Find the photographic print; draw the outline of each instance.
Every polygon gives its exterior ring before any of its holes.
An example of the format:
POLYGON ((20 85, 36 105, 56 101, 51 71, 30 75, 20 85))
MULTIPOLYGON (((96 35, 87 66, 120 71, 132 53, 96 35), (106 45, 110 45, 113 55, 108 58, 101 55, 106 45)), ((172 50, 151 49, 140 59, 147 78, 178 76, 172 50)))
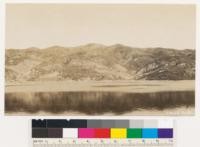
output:
POLYGON ((193 115, 195 106, 195 14, 195 5, 185 4, 178 5, 172 4, 59 4, 6 4, 6 29, 5 34, 6 38, 5 61, 5 114, 8 115, 116 115, 127 115, 131 116, 138 115, 193 115))

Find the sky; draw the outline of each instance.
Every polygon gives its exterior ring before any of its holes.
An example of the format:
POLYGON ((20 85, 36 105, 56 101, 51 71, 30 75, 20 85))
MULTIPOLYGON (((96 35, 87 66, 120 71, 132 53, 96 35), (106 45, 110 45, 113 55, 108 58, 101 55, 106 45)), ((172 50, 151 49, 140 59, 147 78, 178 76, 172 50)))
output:
POLYGON ((195 49, 195 27, 196 23, 195 16, 195 5, 185 5, 133 4, 56 4, 6 4, 6 48, 15 48, 17 49, 33 47, 44 48, 56 45, 69 47, 82 45, 90 43, 97 43, 106 45, 121 44, 136 47, 159 47, 181 49, 195 49))

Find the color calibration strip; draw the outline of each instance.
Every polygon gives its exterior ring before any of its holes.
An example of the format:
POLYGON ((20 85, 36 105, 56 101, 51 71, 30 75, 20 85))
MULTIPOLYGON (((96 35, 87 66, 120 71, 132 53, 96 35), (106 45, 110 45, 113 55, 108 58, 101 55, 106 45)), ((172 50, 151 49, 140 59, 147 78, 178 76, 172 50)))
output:
POLYGON ((173 121, 171 120, 85 120, 79 119, 75 120, 53 119, 47 119, 43 120, 32 120, 32 138, 54 138, 85 139, 87 138, 92 139, 100 138, 105 139, 163 139, 167 138, 169 139, 174 137, 173 126, 173 121))

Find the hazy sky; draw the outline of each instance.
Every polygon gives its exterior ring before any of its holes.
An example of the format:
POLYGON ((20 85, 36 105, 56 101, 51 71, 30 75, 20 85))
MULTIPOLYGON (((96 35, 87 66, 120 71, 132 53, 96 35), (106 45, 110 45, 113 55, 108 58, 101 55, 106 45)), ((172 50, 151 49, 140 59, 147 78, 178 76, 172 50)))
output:
POLYGON ((90 43, 99 43, 109 45, 118 43, 130 46, 139 47, 167 47, 180 49, 191 48, 195 48, 195 5, 152 5, 154 4, 144 5, 133 4, 125 5, 115 5, 81 4, 75 5, 77 4, 7 4, 6 9, 6 48, 24 48, 33 47, 33 46, 42 48, 55 45, 66 46, 75 46, 90 43))

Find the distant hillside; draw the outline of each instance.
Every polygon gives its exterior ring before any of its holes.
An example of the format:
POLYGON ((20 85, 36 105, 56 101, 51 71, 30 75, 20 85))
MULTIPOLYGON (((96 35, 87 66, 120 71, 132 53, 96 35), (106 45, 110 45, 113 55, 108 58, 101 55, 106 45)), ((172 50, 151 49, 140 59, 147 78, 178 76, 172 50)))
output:
POLYGON ((6 81, 20 81, 65 80, 135 80, 191 80, 195 79, 195 50, 185 49, 187 50, 181 50, 158 48, 135 48, 118 44, 110 46, 106 46, 99 44, 87 44, 87 45, 69 48, 65 47, 55 46, 43 49, 32 48, 24 49, 6 49, 6 59, 5 63, 6 81))

